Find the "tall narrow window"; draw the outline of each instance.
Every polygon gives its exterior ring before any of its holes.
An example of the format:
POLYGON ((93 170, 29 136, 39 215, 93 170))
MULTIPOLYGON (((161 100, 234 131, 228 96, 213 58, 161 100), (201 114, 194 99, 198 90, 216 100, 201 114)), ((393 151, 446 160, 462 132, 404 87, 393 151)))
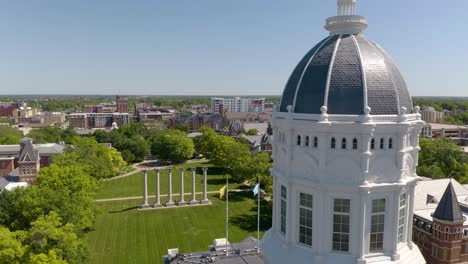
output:
POLYGON ((283 235, 287 234, 286 233, 287 206, 287 189, 285 186, 281 186, 281 208, 280 213, 281 217, 280 222, 280 230, 283 235))
POLYGON ((347 145, 346 138, 343 138, 342 140, 342 144, 341 148, 344 149, 348 148, 347 147, 347 145))
POLYGON ((350 199, 335 199, 334 202, 333 228, 333 243, 332 248, 334 251, 349 252, 350 216, 350 199))
POLYGON ((334 149, 335 149, 336 145, 336 140, 333 136, 333 138, 331 138, 331 148, 334 149))
POLYGON ((313 212, 312 214, 313 203, 313 199, 312 195, 300 193, 299 218, 299 243, 309 246, 312 246, 312 220, 313 212))
POLYGON ((308 147, 309 145, 309 136, 306 136, 305 141, 305 146, 308 147))
POLYGON ((406 228, 406 207, 407 201, 406 203, 407 198, 405 193, 400 195, 399 204, 399 211, 398 230, 398 242, 404 242, 405 238, 406 228))
POLYGON ((445 240, 448 241, 450 231, 449 227, 445 227, 445 240))
POLYGON ((301 137, 299 134, 297 137, 297 145, 300 146, 301 144, 301 137))
POLYGON ((373 137, 371 140, 371 149, 375 149, 375 140, 373 137))
POLYGON ((314 137, 314 148, 317 148, 318 146, 318 137, 314 137))
POLYGON ((391 149, 393 148, 393 142, 392 138, 389 138, 388 144, 388 148, 391 149))
POLYGON ((384 140, 382 137, 380 140, 380 149, 384 149, 384 140))
POLYGON ((358 147, 358 142, 356 138, 354 138, 353 141, 353 149, 355 149, 355 151, 358 147))
POLYGON ((377 199, 372 201, 372 207, 371 224, 370 241, 370 245, 369 250, 372 252, 379 251, 383 250, 384 233, 385 217, 385 199, 377 199))

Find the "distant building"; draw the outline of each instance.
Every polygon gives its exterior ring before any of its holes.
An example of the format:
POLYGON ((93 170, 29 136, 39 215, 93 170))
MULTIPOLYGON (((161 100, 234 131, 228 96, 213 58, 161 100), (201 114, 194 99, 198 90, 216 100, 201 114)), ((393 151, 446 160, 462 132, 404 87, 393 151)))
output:
POLYGON ((128 113, 128 100, 129 99, 118 96, 117 95, 116 100, 117 112, 122 113, 128 113))
POLYGON ((256 98, 258 99, 234 97, 236 98, 211 98, 211 110, 213 113, 236 112, 264 112, 265 104, 265 98, 256 98))
POLYGON ((16 107, 14 103, 10 102, 0 102, 0 117, 13 117, 14 113, 16 109, 16 107))
POLYGON ((416 197, 414 207, 413 230, 413 242, 418 246, 428 263, 435 264, 443 264, 468 263, 468 190, 456 181, 448 179, 420 181, 416 187, 415 192, 416 197))
POLYGON ((246 122, 268 122, 271 118, 271 112, 225 112, 224 114, 225 118, 229 121, 236 120, 238 120, 246 122))
POLYGON ((421 110, 421 119, 429 123, 434 123, 441 122, 445 116, 443 112, 436 111, 433 107, 423 107, 421 110))
POLYGON ((52 143, 46 144, 33 144, 33 139, 26 137, 21 140, 19 145, 0 145, 0 178, 6 177, 9 182, 26 182, 30 184, 35 184, 39 169, 45 167, 49 166, 52 161, 52 157, 62 153, 64 149, 64 145, 52 143))
POLYGON ((176 113, 174 117, 168 120, 168 128, 174 129, 179 125, 188 125, 190 132, 197 132, 201 126, 205 126, 209 127, 217 131, 221 131, 226 124, 225 120, 222 114, 217 114, 205 113, 201 114, 195 113, 176 113))
POLYGON ((123 125, 128 125, 130 117, 128 113, 77 113, 69 115, 69 126, 72 128, 81 128, 85 129, 100 128, 112 128, 112 124, 115 122, 119 127, 123 125))
POLYGON ((101 105, 86 105, 84 109, 84 112, 87 113, 103 113, 103 106, 101 105))

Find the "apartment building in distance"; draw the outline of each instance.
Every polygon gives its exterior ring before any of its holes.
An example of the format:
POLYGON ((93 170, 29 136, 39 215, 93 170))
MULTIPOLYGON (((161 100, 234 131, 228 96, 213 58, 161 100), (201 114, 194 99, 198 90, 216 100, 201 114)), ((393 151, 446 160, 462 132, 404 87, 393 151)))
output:
POLYGON ((442 121, 445 116, 445 114, 446 113, 437 111, 432 107, 423 107, 421 110, 421 119, 426 122, 431 123, 438 123, 442 121))
POLYGON ((265 98, 246 98, 236 97, 234 98, 211 98, 211 109, 212 113, 217 113, 221 114, 227 112, 264 112, 265 108, 265 98))
POLYGON ((130 121, 130 117, 128 113, 75 113, 69 115, 69 127, 74 128, 82 129, 103 128, 112 128, 114 123, 119 127, 123 125, 128 125, 130 121))

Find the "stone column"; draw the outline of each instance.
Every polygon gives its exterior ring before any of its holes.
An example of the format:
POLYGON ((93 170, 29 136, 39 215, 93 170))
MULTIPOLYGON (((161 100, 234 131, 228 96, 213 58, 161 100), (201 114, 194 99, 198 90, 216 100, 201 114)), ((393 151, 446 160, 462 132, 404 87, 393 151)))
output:
POLYGON ((155 197, 155 202, 153 206, 155 207, 159 207, 161 206, 160 197, 160 171, 159 169, 155 169, 156 190, 155 197))
POLYGON ((149 206, 148 203, 148 198, 147 181, 147 172, 149 171, 145 170, 144 171, 144 175, 143 179, 144 178, 143 182, 144 194, 144 201, 142 205, 141 204, 141 208, 145 208, 149 206))
POLYGON ((201 168, 203 169, 203 198, 201 202, 204 203, 208 203, 209 201, 207 197, 207 172, 208 168, 206 167, 201 168))
POLYGON ((192 167, 190 169, 192 173, 192 188, 191 193, 192 191, 192 197, 190 203, 191 204, 195 204, 199 202, 196 199, 196 190, 195 186, 196 182, 196 168, 192 167))
POLYGON ((186 204, 186 203, 184 199, 184 168, 179 168, 180 180, 180 198, 178 204, 178 205, 182 205, 186 204))
POLYGON ((166 204, 167 205, 173 205, 172 192, 172 168, 168 168, 168 200, 166 204))

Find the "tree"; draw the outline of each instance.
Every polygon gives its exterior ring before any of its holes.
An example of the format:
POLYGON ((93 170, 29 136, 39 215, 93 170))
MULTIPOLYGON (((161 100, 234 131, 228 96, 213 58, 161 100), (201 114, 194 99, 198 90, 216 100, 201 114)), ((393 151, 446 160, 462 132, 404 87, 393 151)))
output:
POLYGON ((78 165, 82 166, 85 172, 89 175, 97 179, 104 178, 108 178, 117 175, 126 168, 127 164, 123 159, 122 154, 115 149, 102 144, 98 144, 92 137, 88 138, 76 137, 72 139, 73 147, 66 148, 65 152, 53 158, 54 164, 61 166, 78 165))
POLYGON ((72 128, 62 129, 59 127, 50 126, 46 126, 36 130, 31 130, 27 136, 30 137, 34 140, 35 143, 56 143, 63 142, 71 145, 73 137, 74 138, 79 136, 72 128))
POLYGON ((0 145, 12 145, 19 144, 20 139, 21 141, 21 136, 13 134, 9 134, 2 137, 0 137, 0 145))
POLYGON ((24 248, 18 235, 22 233, 12 232, 7 228, 0 226, 0 264, 18 264, 22 263, 22 259, 25 252, 25 248, 24 248))
POLYGON ((189 132, 190 134, 190 130, 188 126, 189 125, 184 124, 180 124, 176 126, 175 129, 179 130, 188 134, 189 132))
POLYGON ((53 164, 50 166, 39 171, 38 184, 40 195, 47 203, 42 205, 46 212, 55 211, 65 223, 70 223, 74 225, 79 232, 91 228, 94 218, 94 214, 93 209, 95 193, 97 190, 97 183, 95 179, 88 176, 80 166, 74 165, 64 167, 53 164))
POLYGON ((193 156, 194 150, 194 144, 192 140, 188 138, 186 133, 179 130, 167 130, 156 137, 153 142, 151 149, 153 154, 157 155, 161 159, 165 160, 169 160, 173 162, 180 162, 189 159, 193 156))
POLYGON ((449 174, 457 180, 463 183, 468 181, 468 170, 467 159, 461 148, 454 143, 448 138, 439 138, 434 140, 428 139, 420 139, 419 143, 421 148, 419 155, 419 165, 417 169, 418 174, 424 176, 437 178, 442 177, 447 177, 449 174))
POLYGON ((56 263, 83 263, 86 257, 86 247, 84 241, 80 240, 74 231, 75 227, 72 223, 62 224, 63 221, 56 212, 52 211, 48 214, 40 217, 30 225, 32 226, 28 233, 25 241, 29 246, 30 255, 29 256, 33 263, 48 263, 45 261, 50 261, 56 263))
POLYGON ((250 129, 244 134, 249 135, 258 135, 258 133, 259 133, 257 129, 250 129))

